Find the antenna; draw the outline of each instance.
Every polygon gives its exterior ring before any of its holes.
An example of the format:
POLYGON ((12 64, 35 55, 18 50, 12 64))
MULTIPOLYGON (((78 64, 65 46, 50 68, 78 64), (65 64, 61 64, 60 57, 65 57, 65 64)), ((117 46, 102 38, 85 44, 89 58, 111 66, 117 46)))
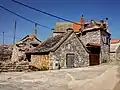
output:
POLYGON ((2 59, 4 62, 4 31, 3 33, 3 40, 2 51, 2 59))

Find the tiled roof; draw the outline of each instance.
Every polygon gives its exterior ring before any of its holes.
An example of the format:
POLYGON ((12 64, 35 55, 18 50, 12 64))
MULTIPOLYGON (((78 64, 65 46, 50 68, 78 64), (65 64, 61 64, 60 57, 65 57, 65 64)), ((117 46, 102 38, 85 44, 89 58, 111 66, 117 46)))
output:
POLYGON ((74 32, 72 31, 67 31, 69 32, 62 34, 64 35, 59 35, 49 38, 40 45, 31 51, 25 53, 27 53, 30 54, 28 53, 35 54, 40 53, 51 52, 52 50, 52 52, 56 50, 69 36, 73 33, 76 35, 76 37, 80 42, 88 53, 89 53, 89 51, 83 43, 77 36, 74 32))
MULTIPOLYGON (((66 31, 68 28, 72 28, 74 30, 74 32, 80 32, 81 31, 81 23, 80 22, 75 22, 79 24, 71 23, 70 22, 57 22, 56 25, 54 32, 66 32, 66 31), (80 24, 80 25, 79 25, 80 24)), ((84 30, 83 31, 91 31, 95 29, 106 28, 106 23, 104 22, 103 25, 102 24, 101 22, 96 22, 94 20, 90 22, 85 22, 85 24, 84 24, 84 30), (101 27, 101 25, 103 26, 101 27)))
POLYGON ((114 40, 111 40, 111 44, 120 43, 120 40, 116 40, 118 39, 114 40))
POLYGON ((63 36, 61 35, 57 35, 57 36, 49 38, 40 45, 33 50, 33 52, 48 52, 50 49, 51 48, 55 45, 61 40, 63 36))
POLYGON ((72 35, 70 34, 74 32, 72 31, 70 32, 68 32, 62 35, 57 35, 53 37, 51 37, 49 38, 40 45, 35 48, 35 49, 30 52, 26 52, 29 53, 38 53, 47 52, 54 51, 57 47, 58 46, 65 40, 67 40, 65 39, 69 37, 69 35, 72 35))
POLYGON ((92 26, 88 28, 85 28, 84 31, 90 31, 96 29, 100 29, 100 27, 96 25, 97 26, 92 26))
POLYGON ((115 40, 111 40, 110 51, 111 52, 116 52, 118 48, 119 46, 120 48, 120 40, 118 39, 113 39, 115 40))
POLYGON ((88 43, 87 46, 95 46, 100 47, 101 46, 100 43, 88 43))

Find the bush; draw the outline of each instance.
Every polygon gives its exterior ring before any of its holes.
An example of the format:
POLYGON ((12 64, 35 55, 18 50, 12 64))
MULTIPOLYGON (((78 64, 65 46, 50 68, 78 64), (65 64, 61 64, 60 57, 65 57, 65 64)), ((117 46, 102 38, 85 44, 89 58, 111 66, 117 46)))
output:
POLYGON ((49 68, 45 66, 42 66, 40 69, 40 71, 44 71, 49 70, 49 68))

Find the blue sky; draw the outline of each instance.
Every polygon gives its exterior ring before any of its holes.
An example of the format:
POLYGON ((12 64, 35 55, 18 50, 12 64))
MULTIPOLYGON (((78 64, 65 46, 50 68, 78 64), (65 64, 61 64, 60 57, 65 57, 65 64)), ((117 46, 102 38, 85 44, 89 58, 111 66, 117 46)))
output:
MULTIPOLYGON (((109 18, 109 26, 111 34, 113 39, 120 39, 120 1, 118 0, 17 0, 19 1, 30 5, 41 10, 57 15, 61 17, 69 19, 76 22, 79 22, 80 20, 81 15, 83 14, 87 22, 88 21, 93 20, 93 19, 97 21, 104 19, 107 17, 109 18)), ((14 22, 16 19, 17 23, 17 30, 16 35, 17 39, 16 41, 20 40, 20 39, 28 34, 32 34, 34 31, 34 24, 33 24, 18 17, 0 8, 0 32, 1 34, 4 30, 6 36, 5 37, 5 43, 7 44, 11 44, 13 41, 12 37, 6 37, 9 36, 13 36, 14 22)), ((0 5, 1 5, 23 16, 35 21, 39 23, 47 26, 53 28, 55 27, 56 22, 63 21, 37 12, 15 3, 10 0, 0 0, 0 5)), ((38 26, 39 31, 38 32, 38 38, 42 40, 44 40, 51 36, 52 36, 52 30, 48 29, 38 26)), ((0 44, 2 44, 2 37, 0 33, 0 44)))

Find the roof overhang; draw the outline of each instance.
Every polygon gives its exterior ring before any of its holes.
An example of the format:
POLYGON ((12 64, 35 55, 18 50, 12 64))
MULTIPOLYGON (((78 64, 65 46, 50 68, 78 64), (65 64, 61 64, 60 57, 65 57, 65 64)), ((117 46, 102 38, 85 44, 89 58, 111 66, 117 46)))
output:
POLYGON ((85 45, 87 46, 91 46, 100 47, 101 46, 100 43, 89 43, 85 45))

